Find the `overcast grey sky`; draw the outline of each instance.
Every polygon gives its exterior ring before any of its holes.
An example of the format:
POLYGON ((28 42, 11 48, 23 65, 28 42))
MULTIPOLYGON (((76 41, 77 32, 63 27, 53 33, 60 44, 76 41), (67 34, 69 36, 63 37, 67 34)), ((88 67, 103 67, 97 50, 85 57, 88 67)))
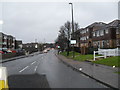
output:
MULTIPOLYGON (((16 39, 21 39, 24 43, 29 42, 34 42, 36 38, 38 40, 36 41, 42 42, 46 41, 47 42, 54 42, 54 41, 57 37, 60 26, 64 24, 67 20, 71 21, 71 9, 69 4, 67 3, 69 2, 3 2, 5 3, 0 3, 0 12, 2 13, 2 17, 0 14, 0 20, 1 18, 4 22, 4 24, 2 26, 2 32, 12 35, 16 37, 16 39)), ((79 23, 80 27, 82 28, 87 26, 95 22, 103 22, 108 23, 118 18, 118 3, 116 2, 74 2, 74 21, 79 23)))

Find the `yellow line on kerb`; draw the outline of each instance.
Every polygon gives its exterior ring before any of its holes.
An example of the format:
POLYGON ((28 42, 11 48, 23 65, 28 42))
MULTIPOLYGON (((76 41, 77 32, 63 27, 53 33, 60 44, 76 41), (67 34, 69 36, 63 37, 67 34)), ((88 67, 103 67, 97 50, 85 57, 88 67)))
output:
POLYGON ((2 90, 4 90, 5 87, 5 90, 9 88, 8 85, 8 83, 6 83, 6 85, 4 80, 0 80, 0 90, 4 89, 2 90))
POLYGON ((3 89, 8 90, 9 87, 8 86, 7 74, 7 70, 6 67, 0 67, 0 90, 5 90, 3 89))

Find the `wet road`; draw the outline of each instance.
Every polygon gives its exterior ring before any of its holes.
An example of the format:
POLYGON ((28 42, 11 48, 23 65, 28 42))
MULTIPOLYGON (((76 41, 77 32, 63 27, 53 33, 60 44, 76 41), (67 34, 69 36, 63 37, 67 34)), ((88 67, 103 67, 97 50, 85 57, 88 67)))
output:
POLYGON ((55 51, 53 50, 52 50, 47 53, 37 55, 30 57, 28 57, 12 61, 4 63, 3 62, 3 66, 7 67, 8 71, 9 79, 9 86, 12 88, 46 88, 50 87, 51 88, 105 88, 105 86, 99 83, 92 79, 87 77, 80 73, 75 71, 61 62, 55 55, 55 51))

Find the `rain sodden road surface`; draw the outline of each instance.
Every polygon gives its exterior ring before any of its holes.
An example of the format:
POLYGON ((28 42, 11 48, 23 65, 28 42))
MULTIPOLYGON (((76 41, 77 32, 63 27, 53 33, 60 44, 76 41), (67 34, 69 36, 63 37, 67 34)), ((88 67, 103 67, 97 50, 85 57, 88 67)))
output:
POLYGON ((7 67, 8 71, 9 79, 9 84, 10 88, 44 88, 49 88, 47 87, 54 88, 105 88, 105 86, 99 83, 92 79, 87 77, 80 73, 75 71, 69 67, 68 67, 59 60, 55 55, 55 51, 53 50, 52 50, 47 53, 37 55, 30 57, 23 58, 18 60, 11 61, 9 62, 3 63, 3 66, 7 67))

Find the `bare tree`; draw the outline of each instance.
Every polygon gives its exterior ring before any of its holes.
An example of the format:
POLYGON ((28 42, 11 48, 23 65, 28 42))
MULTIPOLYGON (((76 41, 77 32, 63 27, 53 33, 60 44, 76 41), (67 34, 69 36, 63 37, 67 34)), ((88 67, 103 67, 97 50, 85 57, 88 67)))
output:
MULTIPOLYGON (((57 40, 56 41, 60 46, 62 50, 67 50, 67 55, 69 55, 70 47, 70 43, 71 29, 71 25, 70 21, 67 21, 64 25, 60 27, 59 33, 60 33, 58 36, 57 40)), ((78 23, 74 23, 74 28, 76 32, 79 28, 79 24, 78 23)))
POLYGON ((62 50, 62 51, 67 49, 67 51, 69 47, 70 33, 70 28, 71 30, 70 22, 68 20, 64 25, 60 27, 59 34, 57 40, 57 42, 60 46, 62 50))
POLYGON ((70 34, 71 30, 70 32, 71 28, 71 25, 69 21, 67 21, 64 25, 66 29, 67 35, 67 56, 69 56, 70 46, 70 34))

